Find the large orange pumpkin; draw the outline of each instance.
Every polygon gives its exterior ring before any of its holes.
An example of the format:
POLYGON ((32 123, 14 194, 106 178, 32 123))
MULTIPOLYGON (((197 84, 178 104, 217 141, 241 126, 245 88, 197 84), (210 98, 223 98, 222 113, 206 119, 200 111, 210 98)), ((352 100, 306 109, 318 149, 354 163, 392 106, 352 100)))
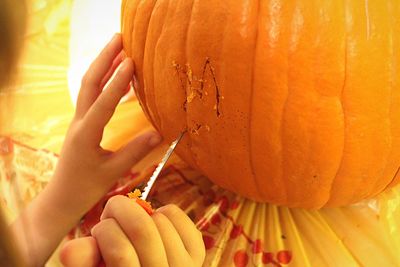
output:
POLYGON ((257 201, 300 207, 319 207, 344 205, 374 196, 399 182, 400 150, 400 0, 343 1, 319 0, 224 0, 124 0, 123 4, 122 27, 125 52, 136 61, 136 91, 145 112, 154 125, 168 141, 175 139, 182 130, 187 129, 188 133, 177 151, 181 157, 220 186, 257 201))

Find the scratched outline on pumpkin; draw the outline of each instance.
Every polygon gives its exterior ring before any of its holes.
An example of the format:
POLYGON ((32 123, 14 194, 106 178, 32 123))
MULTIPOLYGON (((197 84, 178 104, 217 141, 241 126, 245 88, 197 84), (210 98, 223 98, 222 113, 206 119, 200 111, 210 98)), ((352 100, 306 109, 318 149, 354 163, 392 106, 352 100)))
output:
POLYGON ((218 85, 215 73, 215 68, 212 66, 210 58, 207 57, 203 66, 202 76, 198 78, 194 75, 189 63, 185 64, 185 67, 175 61, 172 62, 173 67, 174 67, 179 79, 181 86, 184 91, 186 95, 185 100, 183 104, 183 108, 186 113, 187 109, 187 103, 191 101, 195 96, 199 96, 200 100, 203 99, 204 95, 208 95, 204 91, 204 86, 207 81, 205 77, 207 69, 211 75, 213 84, 215 89, 215 104, 214 109, 218 118, 221 115, 220 106, 221 99, 223 99, 220 92, 220 88, 218 85), (200 82, 200 88, 193 87, 194 82, 200 82), (186 94, 190 91, 190 95, 186 94))

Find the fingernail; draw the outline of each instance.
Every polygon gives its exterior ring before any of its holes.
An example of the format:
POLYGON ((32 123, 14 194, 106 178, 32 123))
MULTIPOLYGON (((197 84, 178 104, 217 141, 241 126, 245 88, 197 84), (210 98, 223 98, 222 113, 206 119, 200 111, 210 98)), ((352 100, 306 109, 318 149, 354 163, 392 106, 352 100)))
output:
POLYGON ((154 211, 157 212, 162 212, 164 210, 164 206, 158 208, 154 211))
POLYGON ((124 70, 127 69, 128 65, 129 67, 129 63, 130 59, 129 58, 125 58, 122 62, 120 68, 120 70, 124 70))
POLYGON ((148 145, 152 147, 156 146, 156 145, 160 144, 160 143, 162 140, 162 138, 159 133, 155 132, 153 132, 149 138, 148 141, 148 145))
POLYGON ((90 233, 93 237, 94 233, 94 232, 97 227, 97 225, 95 225, 91 228, 90 233))
POLYGON ((132 79, 133 86, 135 89, 139 89, 139 82, 137 78, 135 71, 132 79))
POLYGON ((125 90, 125 95, 129 93, 131 89, 131 84, 129 84, 125 90))

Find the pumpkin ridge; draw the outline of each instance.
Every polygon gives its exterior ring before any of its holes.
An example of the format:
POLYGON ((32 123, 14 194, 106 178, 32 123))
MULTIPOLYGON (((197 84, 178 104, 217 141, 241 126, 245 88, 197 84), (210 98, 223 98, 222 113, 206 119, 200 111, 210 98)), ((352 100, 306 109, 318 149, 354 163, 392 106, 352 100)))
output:
MULTIPOLYGON (((222 35, 224 36, 220 45, 220 53, 223 53, 224 48, 226 45, 226 40, 227 38, 225 36, 228 36, 227 32, 228 30, 228 24, 225 24, 222 35)), ((234 181, 233 182, 231 177, 229 177, 226 180, 229 185, 231 189, 232 190, 237 192, 240 185, 234 181)), ((216 83, 217 79, 216 78, 216 74, 212 71, 211 64, 210 66, 210 74, 212 75, 214 83, 216 83)), ((229 15, 227 19, 229 22, 229 15)))
MULTIPOLYGON (((147 117, 155 128, 157 129, 157 125, 147 105, 147 101, 145 91, 144 76, 142 72, 142 76, 143 86, 142 88, 136 88, 136 92, 140 97, 139 96, 140 101, 139 102, 143 108, 146 115, 147 113, 147 117)), ((150 26, 149 28, 149 23, 154 12, 156 3, 155 3, 152 9, 152 13, 150 14, 148 22, 146 26, 147 27, 146 32, 146 34, 144 38, 144 44, 143 42, 144 51, 146 51, 146 44, 148 39, 147 37, 149 32, 150 26)), ((135 29, 135 25, 136 19, 135 19, 132 24, 131 36, 136 36, 134 35, 135 29)), ((140 63, 142 67, 143 68, 145 56, 145 52, 143 52, 143 56, 140 63)), ((146 1, 141 0, 141 3, 138 4, 136 8, 137 9, 136 14, 139 9, 140 5, 141 4, 145 2, 146 1)), ((132 42, 132 47, 136 41, 134 39, 132 42)), ((133 53, 133 46, 132 49, 132 56, 136 56, 133 53)), ((136 18, 138 17, 137 15, 136 18)))
POLYGON ((388 29, 380 15, 387 14, 380 9, 374 9, 375 16, 373 32, 367 41, 366 36, 366 22, 363 16, 363 4, 349 1, 346 5, 347 48, 347 80, 343 99, 345 111, 346 127, 346 139, 343 162, 333 185, 333 203, 343 205, 351 202, 355 199, 359 200, 366 197, 369 190, 369 185, 374 182, 385 164, 385 158, 390 148, 386 142, 389 130, 385 121, 385 110, 389 104, 387 96, 387 79, 385 69, 387 50, 381 48, 385 45, 385 40, 378 34, 377 29, 388 29), (371 60, 366 59, 371 52, 371 60), (382 85, 386 90, 382 91, 382 85), (379 82, 382 78, 383 84, 379 82))
MULTIPOLYGON (((135 0, 133 1, 125 0, 122 4, 122 13, 121 19, 122 23, 121 26, 121 30, 123 34, 123 42, 124 50, 128 57, 135 58, 135 55, 133 53, 133 49, 136 42, 137 44, 137 39, 133 40, 134 33, 135 29, 135 22, 137 18, 138 11, 138 7, 141 0, 135 0), (131 17, 133 18, 131 20, 127 19, 131 17)), ((154 122, 150 115, 146 102, 144 92, 144 85, 140 87, 140 82, 138 81, 139 85, 135 85, 133 89, 137 97, 139 103, 141 107, 142 107, 147 119, 154 125, 154 122)), ((134 60, 135 68, 135 74, 136 76, 139 67, 138 62, 136 59, 134 60)), ((139 77, 140 80, 143 80, 143 77, 139 77)), ((134 84, 134 79, 132 79, 132 80, 134 84)))
MULTIPOLYGON (((247 130, 248 137, 249 157, 250 168, 250 172, 252 175, 252 179, 255 185, 255 190, 257 193, 256 198, 261 199, 262 194, 260 190, 261 187, 258 181, 256 172, 255 172, 253 160, 252 143, 252 136, 251 131, 253 118, 252 120, 254 97, 254 87, 255 73, 257 48, 259 44, 259 37, 258 39, 259 34, 260 26, 259 28, 260 20, 260 1, 258 1, 257 10, 257 24, 255 32, 255 38, 254 45, 255 43, 251 68, 251 72, 250 91, 251 89, 250 95, 250 99, 251 103, 249 106, 248 132, 247 130)), ((262 177, 265 179, 270 179, 267 177, 262 177)))
POLYGON ((280 137, 282 149, 281 168, 283 169, 282 174, 283 183, 282 184, 285 189, 284 192, 286 192, 286 194, 284 194, 284 198, 283 200, 285 204, 288 203, 289 200, 287 192, 288 192, 288 183, 286 171, 286 168, 284 168, 284 164, 286 156, 284 151, 285 151, 284 133, 285 132, 284 127, 285 115, 287 111, 288 104, 291 92, 289 82, 289 70, 288 72, 289 66, 289 58, 290 56, 288 52, 287 57, 286 61, 288 62, 287 67, 286 74, 287 78, 286 79, 287 93, 286 98, 284 102, 280 126, 280 131, 281 139, 280 137))
MULTIPOLYGON (((286 91, 287 91, 282 110, 280 121, 281 121, 279 125, 280 129, 281 151, 282 151, 281 164, 280 168, 282 168, 282 173, 281 177, 283 181, 282 185, 284 188, 284 192, 285 192, 284 196, 282 200, 282 204, 287 204, 289 200, 287 192, 288 192, 288 183, 286 172, 286 168, 284 168, 286 155, 285 150, 284 133, 285 115, 287 111, 288 104, 291 92, 289 82, 289 62, 290 53, 288 52, 286 56, 287 67, 286 70, 286 91)), ((288 44, 288 46, 289 46, 290 41, 289 39, 288 44)), ((287 46, 287 50, 289 51, 289 48, 287 46)))
MULTIPOLYGON (((155 122, 155 118, 153 118, 153 117, 150 110, 147 105, 147 95, 145 92, 146 89, 144 83, 144 74, 143 76, 143 88, 140 88, 141 92, 140 100, 141 99, 143 103, 144 104, 142 104, 145 110, 148 115, 148 117, 152 124, 153 125, 157 125, 155 122)), ((147 37, 148 36, 150 27, 149 28, 151 17, 153 16, 154 6, 153 6, 151 15, 150 16, 146 26, 147 26, 146 35, 144 38, 144 42, 143 47, 144 47, 144 51, 146 51, 147 37)), ((142 70, 143 68, 145 57, 145 53, 143 53, 143 56, 141 64, 142 64, 142 70)), ((136 27, 132 27, 132 32, 131 36, 135 36, 134 33, 134 28, 136 27)), ((139 10, 139 8, 140 4, 135 8, 139 10)), ((141 3, 145 3, 143 2, 145 1, 141 0, 141 3)), ((132 53, 134 53, 133 48, 132 49, 132 53)), ((157 130, 157 127, 155 126, 153 127, 156 127, 157 130)))
MULTIPOLYGON (((163 34, 165 34, 165 25, 167 20, 170 15, 171 17, 171 12, 172 8, 170 6, 171 2, 172 1, 168 0, 167 10, 168 10, 166 14, 163 16, 163 20, 161 23, 162 25, 156 40, 155 43, 152 53, 153 53, 151 57, 150 57, 152 61, 149 63, 152 67, 151 71, 148 73, 152 73, 151 80, 151 88, 152 94, 149 94, 149 96, 152 96, 152 100, 154 104, 152 112, 154 117, 155 125, 155 127, 159 126, 159 130, 163 130, 164 126, 162 121, 160 115, 159 109, 157 103, 157 95, 158 91, 155 87, 155 79, 157 68, 155 68, 155 64, 156 60, 155 59, 160 43, 161 37, 162 39, 163 34)), ((152 12, 149 23, 149 29, 152 24, 153 23, 151 23, 154 18, 153 13, 155 9, 153 9, 152 12)), ((144 50, 147 51, 147 49, 144 50)), ((144 59, 146 58, 145 56, 144 59)))
POLYGON ((287 91, 287 95, 284 103, 282 115, 281 129, 282 151, 282 168, 283 170, 282 175, 286 192, 285 197, 285 205, 297 206, 301 203, 302 199, 298 199, 296 192, 296 187, 293 183, 293 179, 291 179, 290 174, 289 168, 287 166, 287 162, 290 162, 290 149, 291 145, 287 142, 287 138, 284 136, 292 129, 288 129, 287 125, 289 120, 288 117, 290 114, 289 106, 290 108, 290 101, 294 93, 293 82, 290 77, 292 69, 298 67, 293 65, 291 59, 298 43, 300 36, 296 27, 296 23, 299 18, 298 16, 304 17, 300 10, 300 3, 296 2, 293 7, 291 14, 291 18, 289 22, 288 29, 289 33, 288 45, 287 62, 288 62, 286 71, 287 91))
MULTIPOLYGON (((278 149, 282 153, 275 154, 278 158, 276 162, 277 168, 279 171, 274 172, 270 179, 274 186, 275 190, 268 189, 266 193, 272 195, 266 199, 280 205, 287 204, 288 200, 287 194, 288 190, 285 179, 284 172, 285 168, 283 151, 284 151, 283 133, 284 127, 284 116, 289 97, 289 87, 288 82, 289 76, 288 72, 289 64, 289 55, 288 51, 289 45, 290 27, 283 26, 290 22, 293 16, 293 3, 288 2, 277 7, 271 1, 268 5, 269 27, 274 27, 274 33, 270 31, 267 34, 267 39, 269 43, 269 50, 268 55, 272 68, 276 58, 275 51, 280 51, 277 53, 285 53, 285 57, 283 57, 284 64, 281 65, 282 70, 281 72, 285 78, 281 84, 278 84, 275 80, 272 90, 284 91, 280 107, 279 117, 277 119, 276 128, 273 136, 275 140, 279 142, 278 149), (289 16, 281 16, 281 11, 291 15, 289 16), (282 45, 282 52, 280 48, 282 45)), ((272 75, 276 75, 279 73, 275 73, 272 75)))
MULTIPOLYGON (((361 179, 355 188, 361 188, 358 190, 353 190, 353 195, 349 202, 357 202, 363 199, 370 197, 373 189, 377 181, 391 179, 391 175, 385 174, 385 179, 383 176, 387 167, 396 171, 396 168, 390 167, 391 163, 392 133, 392 129, 390 126, 390 106, 393 99, 390 97, 392 93, 390 80, 391 64, 391 58, 390 48, 389 33, 391 29, 390 13, 388 11, 388 6, 377 2, 365 3, 368 18, 366 21, 366 31, 370 30, 366 37, 369 42, 374 42, 374 46, 380 48, 377 52, 382 60, 376 63, 379 69, 372 67, 373 73, 379 75, 375 78, 381 80, 380 89, 375 91, 380 92, 377 99, 382 99, 377 106, 376 114, 378 114, 378 122, 371 121, 371 125, 377 125, 379 129, 379 137, 371 140, 371 143, 379 142, 379 146, 375 145, 373 149, 379 149, 379 161, 375 160, 374 165, 369 167, 374 174, 367 180, 361 179), (384 34, 378 34, 380 29, 384 29, 384 34), (381 14, 387 14, 384 18, 381 14), (375 165, 375 162, 380 163, 375 165)), ((366 80, 366 86, 370 83, 366 80)), ((375 56, 373 61, 377 60, 375 56)), ((372 155, 377 154, 373 152, 372 155)), ((365 88, 368 90, 371 88, 365 88)), ((371 99, 375 99, 373 96, 371 99)))
MULTIPOLYGON (((400 167, 396 170, 396 166, 392 178, 388 177, 385 177, 391 164, 391 158, 395 158, 396 155, 394 151, 394 145, 395 139, 394 141, 395 132, 393 128, 394 123, 391 114, 393 114, 394 104, 394 97, 395 85, 394 87, 395 79, 395 57, 393 35, 393 31, 394 33, 393 27, 390 27, 388 34, 390 35, 389 39, 391 39, 390 52, 390 59, 391 57, 390 66, 390 104, 388 117, 389 123, 390 133, 391 131, 390 138, 391 147, 386 164, 381 174, 376 180, 373 184, 373 186, 369 192, 369 196, 375 196, 379 193, 386 190, 389 186, 395 179, 399 171, 400 167), (387 182, 381 182, 381 180, 385 180, 387 182)), ((389 5, 388 9, 390 13, 391 19, 390 21, 391 25, 395 25, 394 20, 393 22, 394 14, 393 8, 389 0, 389 5)))
MULTIPOLYGON (((393 53, 392 62, 392 70, 391 75, 392 81, 392 85, 395 84, 396 81, 395 76, 398 80, 398 76, 396 76, 395 70, 396 63, 397 63, 394 51, 395 42, 396 41, 392 40, 392 49, 393 53)), ((384 191, 399 183, 400 179, 399 172, 399 167, 392 180, 387 184, 383 190, 384 191)), ((393 24, 391 25, 395 25, 395 21, 393 19, 393 24)), ((394 35, 392 32, 392 39, 394 35)), ((390 119, 392 120, 392 118, 390 115, 390 119)), ((380 192, 376 192, 377 195, 380 192)), ((394 89, 392 89, 392 93, 394 89)), ((398 10, 400 6, 400 5, 399 5, 398 10)), ((395 16, 392 17, 395 18, 395 16)), ((394 85, 393 88, 395 87, 394 85)))
MULTIPOLYGON (((246 72, 246 79, 239 79, 240 86, 243 86, 243 90, 247 90, 245 102, 248 106, 239 107, 247 114, 246 122, 238 127, 238 129, 242 128, 247 130, 243 130, 243 147, 245 147, 243 155, 243 160, 249 168, 241 173, 251 182, 246 185, 247 194, 257 201, 262 200, 259 185, 254 169, 254 165, 252 159, 251 132, 252 109, 252 105, 254 93, 254 82, 255 64, 259 33, 260 7, 260 1, 256 1, 250 4, 244 4, 244 0, 240 5, 242 9, 240 16, 243 18, 238 22, 240 29, 236 30, 236 34, 240 35, 244 28, 246 28, 246 35, 240 41, 250 48, 247 55, 246 63, 248 66, 247 70, 241 70, 246 72), (244 17, 246 21, 246 26, 242 26, 244 17), (251 86, 248 88, 245 86, 251 86)), ((225 86, 226 91, 231 90, 238 90, 235 88, 226 88, 225 86)), ((218 92, 217 90, 217 106, 219 101, 218 92)))
MULTIPOLYGON (((400 55, 398 51, 393 48, 397 45, 399 45, 400 41, 399 35, 393 34, 392 45, 393 50, 394 54, 393 59, 393 66, 392 71, 393 77, 397 77, 397 78, 398 79, 392 79, 395 88, 399 86, 399 75, 398 77, 399 70, 400 55), (396 75, 396 70, 397 72, 397 76, 396 75)), ((398 19, 398 15, 396 18, 396 16, 400 10, 400 5, 398 1, 393 1, 396 5, 397 6, 393 7, 394 4, 392 3, 390 10, 392 10, 394 15, 392 16, 393 18, 393 22, 392 26, 397 28, 393 31, 396 32, 400 29, 400 23, 398 19)), ((395 175, 395 177, 388 185, 385 189, 390 188, 400 183, 400 177, 399 175, 395 175)))
POLYGON ((135 14, 133 18, 132 26, 130 36, 131 42, 130 49, 131 57, 135 58, 135 65, 139 68, 141 68, 141 76, 139 82, 139 88, 135 88, 135 91, 138 97, 140 105, 143 107, 144 112, 151 123, 157 130, 157 126, 158 127, 154 118, 152 112, 148 106, 148 95, 146 94, 146 90, 144 78, 144 68, 146 56, 146 51, 148 36, 150 28, 150 21, 153 15, 155 9, 156 1, 153 1, 154 3, 151 9, 151 13, 148 18, 148 19, 143 27, 147 27, 145 31, 145 35, 143 39, 143 53, 142 58, 138 58, 138 56, 134 54, 136 52, 132 50, 134 50, 135 46, 138 42, 136 29, 141 27, 143 25, 140 25, 142 17, 141 16, 143 12, 140 8, 141 6, 145 5, 146 1, 144 0, 138 0, 139 2, 134 9, 136 9, 135 14), (140 85, 140 80, 143 82, 140 85))
MULTIPOLYGON (((135 13, 133 17, 132 22, 130 22, 130 27, 128 31, 130 32, 129 36, 130 38, 129 51, 126 52, 129 53, 131 57, 134 57, 133 52, 134 44, 137 40, 132 40, 134 35, 135 27, 135 22, 137 18, 138 7, 140 3, 141 0, 137 0, 138 4, 135 7, 135 13)), ((148 109, 146 103, 146 97, 144 93, 144 83, 142 88, 139 84, 139 86, 134 86, 134 90, 136 95, 141 96, 139 97, 138 97, 140 105, 144 108, 144 111, 147 116, 152 123, 152 120, 148 109)), ((134 60, 135 68, 137 64, 134 60)), ((135 73, 136 73, 136 68, 134 69, 135 73)), ((145 41, 146 43, 146 37, 145 39, 144 37, 145 41)))
POLYGON ((133 20, 131 19, 126 19, 130 16, 134 19, 136 16, 137 7, 139 0, 130 1, 126 0, 124 9, 125 11, 124 15, 125 19, 123 19, 124 22, 121 28, 122 28, 124 35, 123 41, 124 46, 125 51, 128 56, 131 56, 133 42, 132 41, 132 36, 133 20), (130 34, 125 34, 128 33, 130 34))
MULTIPOLYGON (((338 176, 344 162, 344 155, 346 147, 346 109, 344 105, 344 93, 346 86, 348 77, 347 76, 348 68, 347 62, 348 64, 348 34, 347 27, 344 28, 346 28, 345 33, 345 37, 344 60, 344 76, 343 83, 340 96, 340 101, 342 109, 343 119, 343 143, 341 160, 336 173, 331 182, 330 191, 329 189, 328 198, 326 202, 325 202, 323 206, 332 204, 330 203, 336 201, 332 198, 332 194, 334 190, 335 185, 337 181, 338 176)), ((345 17, 344 22, 347 26, 347 21, 348 11, 346 8, 345 13, 345 17)))
POLYGON ((128 2, 128 0, 122 0, 121 7, 121 15, 120 22, 121 28, 121 32, 124 32, 122 31, 122 27, 124 24, 124 19, 126 19, 125 13, 127 4, 128 2))

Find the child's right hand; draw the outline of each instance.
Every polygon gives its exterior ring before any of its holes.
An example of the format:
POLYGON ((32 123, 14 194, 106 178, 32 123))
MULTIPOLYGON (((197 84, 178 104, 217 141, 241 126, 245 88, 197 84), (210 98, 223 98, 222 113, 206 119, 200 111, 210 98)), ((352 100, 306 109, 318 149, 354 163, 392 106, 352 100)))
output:
POLYGON ((205 256, 205 249, 201 233, 185 213, 175 205, 167 205, 157 210, 151 216, 140 206, 135 201, 123 196, 115 196, 109 200, 104 210, 100 221, 92 230, 92 236, 68 241, 61 253, 61 261, 67 267, 99 266, 102 258, 106 266, 137 267, 135 266, 154 267, 202 266, 205 256))

